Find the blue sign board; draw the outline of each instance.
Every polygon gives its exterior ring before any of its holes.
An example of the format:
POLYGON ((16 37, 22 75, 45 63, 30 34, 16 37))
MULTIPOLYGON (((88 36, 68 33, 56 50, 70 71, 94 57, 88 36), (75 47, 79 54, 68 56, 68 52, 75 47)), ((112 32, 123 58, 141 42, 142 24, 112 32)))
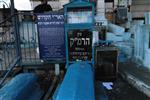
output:
POLYGON ((37 14, 37 21, 39 36, 39 46, 40 54, 40 58, 44 60, 55 60, 53 61, 60 60, 64 60, 65 58, 65 41, 64 24, 64 17, 63 13, 59 12, 51 12, 49 13, 41 14, 37 14))

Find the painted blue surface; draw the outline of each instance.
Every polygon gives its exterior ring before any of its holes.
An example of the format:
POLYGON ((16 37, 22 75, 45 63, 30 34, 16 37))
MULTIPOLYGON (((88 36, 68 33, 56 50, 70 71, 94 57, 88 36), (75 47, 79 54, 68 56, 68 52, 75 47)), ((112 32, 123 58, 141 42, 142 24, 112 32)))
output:
POLYGON ((40 99, 43 94, 43 93, 39 88, 37 85, 37 81, 38 77, 34 74, 30 73, 23 73, 25 74, 20 74, 15 77, 3 87, 0 90, 0 100, 40 100, 40 99))
MULTIPOLYGON (((93 4, 85 0, 74 0, 69 3, 65 5, 64 6, 64 15, 66 20, 69 21, 69 13, 72 8, 77 9, 81 8, 86 9, 92 8, 91 9, 91 16, 90 16, 92 20, 89 22, 89 20, 81 22, 80 21, 77 23, 70 23, 66 22, 65 24, 65 28, 66 44, 66 66, 67 68, 70 62, 71 64, 71 61, 69 61, 69 52, 68 48, 69 50, 68 43, 69 45, 68 36, 68 32, 71 30, 79 29, 80 30, 87 29, 92 31, 94 27, 93 27, 95 22, 94 21, 94 17, 95 9, 93 4)), ((94 63, 92 59, 92 62, 91 60, 89 61, 93 64, 94 63)), ((93 48, 92 50, 92 54, 94 54, 93 48)), ((87 17, 86 14, 85 17, 87 17)))
POLYGON ((93 6, 92 3, 89 3, 88 0, 72 0, 71 2, 63 6, 66 7, 86 7, 93 6))
POLYGON ((95 99, 94 92, 94 81, 92 67, 91 65, 87 63, 78 62, 74 64, 72 64, 69 66, 64 79, 62 83, 57 92, 56 97, 55 95, 54 100, 93 100, 95 99))
POLYGON ((127 58, 124 53, 120 52, 118 57, 118 61, 120 62, 124 62, 128 59, 127 58))

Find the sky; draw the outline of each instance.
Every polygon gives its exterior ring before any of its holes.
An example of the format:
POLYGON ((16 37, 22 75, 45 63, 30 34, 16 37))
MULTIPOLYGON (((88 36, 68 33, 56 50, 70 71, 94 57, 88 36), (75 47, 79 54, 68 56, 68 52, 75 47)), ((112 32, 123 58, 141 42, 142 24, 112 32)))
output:
MULTIPOLYGON (((18 10, 32 10, 32 9, 31 5, 30 0, 14 0, 15 8, 18 10)), ((4 7, 3 6, 3 4, 4 4, 6 8, 8 8, 6 7, 10 5, 10 0, 0 0, 0 8, 4 7), (7 5, 6 6, 6 4, 7 4, 7 5)))

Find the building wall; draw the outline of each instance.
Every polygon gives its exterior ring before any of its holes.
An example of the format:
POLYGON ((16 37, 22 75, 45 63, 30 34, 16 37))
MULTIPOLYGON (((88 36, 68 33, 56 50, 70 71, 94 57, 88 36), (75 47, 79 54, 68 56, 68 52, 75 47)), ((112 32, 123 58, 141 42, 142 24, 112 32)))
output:
POLYGON ((143 18, 141 17, 145 18, 144 17, 145 12, 149 12, 150 10, 150 0, 132 0, 131 10, 132 14, 132 17, 135 18, 143 18))

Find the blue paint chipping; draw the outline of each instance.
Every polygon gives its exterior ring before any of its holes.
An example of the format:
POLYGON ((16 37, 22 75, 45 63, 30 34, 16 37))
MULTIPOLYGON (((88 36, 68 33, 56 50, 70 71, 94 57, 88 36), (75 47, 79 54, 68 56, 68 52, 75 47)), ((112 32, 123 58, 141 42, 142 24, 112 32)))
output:
POLYGON ((24 73, 20 74, 16 76, 9 82, 3 87, 0 90, 0 100, 40 100, 41 96, 42 98, 43 92, 44 91, 41 91, 37 84, 37 82, 38 76, 34 74, 30 73, 24 73))

